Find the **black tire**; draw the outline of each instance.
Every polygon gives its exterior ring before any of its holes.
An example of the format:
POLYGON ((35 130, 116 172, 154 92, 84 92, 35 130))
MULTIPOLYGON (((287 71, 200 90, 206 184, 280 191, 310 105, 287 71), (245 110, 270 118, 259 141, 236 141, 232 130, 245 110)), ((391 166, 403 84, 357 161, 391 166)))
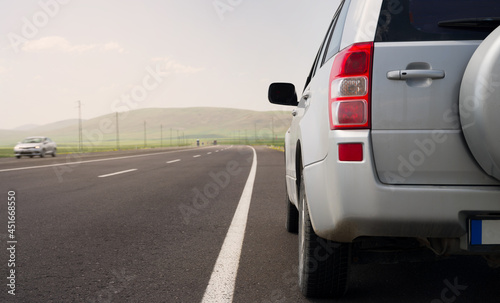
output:
POLYGON ((288 195, 286 195, 286 209, 287 213, 286 224, 286 230, 290 233, 298 234, 299 218, 299 214, 298 210, 295 205, 290 202, 288 195))
POLYGON ((22 157, 20 156, 16 156, 17 159, 20 159, 22 157))
POLYGON ((42 150, 40 154, 40 158, 44 158, 45 156, 45 150, 42 150))
POLYGON ((54 149, 52 153, 52 157, 56 157, 56 153, 57 149, 54 149))
POLYGON ((340 243, 326 240, 316 235, 312 226, 309 214, 307 200, 304 183, 302 178, 300 186, 299 217, 299 285, 302 293, 305 297, 312 298, 338 298, 344 295, 347 291, 350 262, 350 253, 351 245, 346 243, 340 243))
POLYGON ((28 157, 32 158, 35 156, 31 155, 28 157))

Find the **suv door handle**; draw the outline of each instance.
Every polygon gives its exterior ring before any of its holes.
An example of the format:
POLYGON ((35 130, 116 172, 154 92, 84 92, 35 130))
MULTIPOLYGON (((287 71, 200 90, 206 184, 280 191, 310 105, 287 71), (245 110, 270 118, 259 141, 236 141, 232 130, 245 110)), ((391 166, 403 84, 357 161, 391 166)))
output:
POLYGON ((390 80, 397 80, 418 79, 443 79, 445 76, 445 72, 442 70, 421 70, 415 69, 417 70, 399 70, 391 71, 387 72, 387 78, 390 80))

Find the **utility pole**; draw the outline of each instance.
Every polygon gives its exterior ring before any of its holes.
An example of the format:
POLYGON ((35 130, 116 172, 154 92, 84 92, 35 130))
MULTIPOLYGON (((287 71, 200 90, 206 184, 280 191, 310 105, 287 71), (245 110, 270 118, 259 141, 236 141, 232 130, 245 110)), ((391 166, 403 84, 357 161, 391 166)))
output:
POLYGON ((275 140, 274 127, 274 116, 272 116, 272 137, 273 135, 272 141, 273 145, 275 144, 275 140))
POLYGON ((146 128, 146 121, 144 121, 144 147, 145 149, 147 145, 147 141, 146 128))
POLYGON ((81 108, 81 102, 82 101, 78 100, 79 117, 79 140, 78 138, 79 144, 79 152, 82 152, 83 144, 82 129, 82 125, 81 108))
POLYGON ((160 124, 161 138, 161 148, 163 148, 163 126, 164 125, 160 124))
POLYGON ((254 123, 254 140, 256 144, 257 142, 257 123, 254 123))
POLYGON ((119 127, 118 112, 116 112, 116 136, 117 150, 120 150, 120 146, 119 131, 119 127))

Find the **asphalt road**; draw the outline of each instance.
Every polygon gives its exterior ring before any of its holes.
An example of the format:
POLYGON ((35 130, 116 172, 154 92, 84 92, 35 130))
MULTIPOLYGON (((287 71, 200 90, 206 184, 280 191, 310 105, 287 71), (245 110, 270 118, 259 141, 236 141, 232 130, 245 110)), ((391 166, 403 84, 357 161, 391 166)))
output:
MULTIPOLYGON (((180 150, 156 150, 80 155, 61 155, 55 158, 0 159, 0 239, 3 251, 0 255, 0 275, 4 282, 0 288, 0 302, 201 302, 235 213, 248 180, 254 158, 251 147, 223 146, 180 150), (15 198, 15 230, 9 230, 7 214, 9 197, 15 198), (15 296, 8 294, 10 277, 11 263, 15 263, 15 296)), ((329 302, 324 300, 307 300, 300 295, 297 285, 297 236, 285 231, 283 153, 258 146, 256 172, 241 253, 234 287, 233 302, 329 302)), ((498 302, 500 297, 500 270, 491 270, 481 258, 455 257, 444 261, 390 265, 359 265, 353 267, 349 292, 342 302, 498 302)))

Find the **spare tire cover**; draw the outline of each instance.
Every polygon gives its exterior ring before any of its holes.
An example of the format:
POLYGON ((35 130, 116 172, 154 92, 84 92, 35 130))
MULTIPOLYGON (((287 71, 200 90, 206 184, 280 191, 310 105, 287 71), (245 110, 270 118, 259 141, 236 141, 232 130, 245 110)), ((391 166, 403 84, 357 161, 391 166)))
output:
POLYGON ((481 44, 473 55, 467 67, 462 80, 459 102, 460 119, 463 132, 468 145, 474 157, 485 172, 496 179, 500 180, 500 26, 488 36, 481 44))

